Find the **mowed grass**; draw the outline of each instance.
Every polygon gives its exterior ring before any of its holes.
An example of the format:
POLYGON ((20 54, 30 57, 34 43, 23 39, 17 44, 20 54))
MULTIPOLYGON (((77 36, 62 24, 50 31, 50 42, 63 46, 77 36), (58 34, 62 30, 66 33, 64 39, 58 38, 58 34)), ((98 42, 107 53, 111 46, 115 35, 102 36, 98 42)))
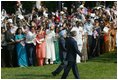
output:
MULTIPOLYGON (((84 62, 77 64, 78 66, 78 68, 81 80, 82 79, 117 79, 117 63, 113 63, 117 61, 116 54, 117 53, 111 52, 110 53, 106 53, 98 57, 91 59, 85 63, 84 62)), ((9 68, 1 68, 1 79, 60 79, 63 72, 63 70, 59 75, 55 76, 52 76, 51 72, 57 68, 59 64, 55 64, 51 65, 45 65, 41 67, 42 66, 30 67, 25 67, 9 68)), ((74 79, 74 76, 71 70, 68 76, 68 79, 74 79)))

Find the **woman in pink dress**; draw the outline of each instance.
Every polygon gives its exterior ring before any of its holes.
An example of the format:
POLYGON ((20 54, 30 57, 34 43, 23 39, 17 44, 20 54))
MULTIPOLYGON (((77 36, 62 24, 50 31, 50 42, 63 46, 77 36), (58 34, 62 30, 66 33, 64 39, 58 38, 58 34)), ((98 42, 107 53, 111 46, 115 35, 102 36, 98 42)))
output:
POLYGON ((46 52, 46 48, 45 37, 45 32, 42 26, 40 26, 38 30, 39 31, 36 37, 36 54, 38 66, 43 66, 44 61, 46 52))

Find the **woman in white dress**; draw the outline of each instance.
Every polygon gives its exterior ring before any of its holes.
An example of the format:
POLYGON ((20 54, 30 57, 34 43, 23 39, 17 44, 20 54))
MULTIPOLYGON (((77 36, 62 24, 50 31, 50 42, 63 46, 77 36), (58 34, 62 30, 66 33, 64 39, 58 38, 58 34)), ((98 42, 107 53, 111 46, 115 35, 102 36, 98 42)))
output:
MULTIPOLYGON (((77 42, 78 48, 80 52, 81 52, 83 45, 82 36, 84 32, 82 27, 78 25, 80 24, 79 23, 78 21, 77 26, 75 26, 70 30, 72 31, 76 31, 77 33, 76 37, 75 35, 75 39, 77 42)), ((76 62, 79 63, 81 62, 81 57, 78 55, 77 54, 76 62)))
POLYGON ((49 64, 48 60, 50 59, 50 64, 54 64, 52 63, 56 60, 55 53, 54 40, 55 38, 54 25, 52 24, 49 30, 48 28, 46 31, 46 58, 45 63, 48 64, 49 64))

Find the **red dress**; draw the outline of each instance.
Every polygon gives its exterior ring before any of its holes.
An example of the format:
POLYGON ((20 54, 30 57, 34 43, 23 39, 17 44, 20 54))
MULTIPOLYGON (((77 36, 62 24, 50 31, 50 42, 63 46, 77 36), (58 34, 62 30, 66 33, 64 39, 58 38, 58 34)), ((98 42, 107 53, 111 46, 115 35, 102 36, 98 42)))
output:
POLYGON ((108 52, 109 52, 109 33, 105 33, 104 36, 104 46, 105 50, 103 51, 108 52))
POLYGON ((41 34, 37 34, 36 39, 36 54, 38 65, 41 66, 43 65, 46 54, 46 43, 44 39, 45 39, 45 33, 44 30, 41 34), (41 42, 41 40, 42 40, 42 41, 41 42))

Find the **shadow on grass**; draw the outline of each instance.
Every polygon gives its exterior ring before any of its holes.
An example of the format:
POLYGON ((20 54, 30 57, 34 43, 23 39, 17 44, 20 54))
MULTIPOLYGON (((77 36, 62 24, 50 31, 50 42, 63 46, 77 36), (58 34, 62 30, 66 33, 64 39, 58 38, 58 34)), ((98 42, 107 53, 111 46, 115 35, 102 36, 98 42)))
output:
POLYGON ((54 77, 54 75, 53 77, 50 73, 50 75, 46 74, 35 74, 31 73, 33 74, 24 74, 16 75, 14 76, 18 78, 16 79, 46 79, 54 77))
POLYGON ((110 53, 105 53, 99 56, 100 57, 95 57, 87 61, 93 62, 97 62, 108 63, 113 63, 117 61, 117 53, 113 52, 108 52, 110 53))

